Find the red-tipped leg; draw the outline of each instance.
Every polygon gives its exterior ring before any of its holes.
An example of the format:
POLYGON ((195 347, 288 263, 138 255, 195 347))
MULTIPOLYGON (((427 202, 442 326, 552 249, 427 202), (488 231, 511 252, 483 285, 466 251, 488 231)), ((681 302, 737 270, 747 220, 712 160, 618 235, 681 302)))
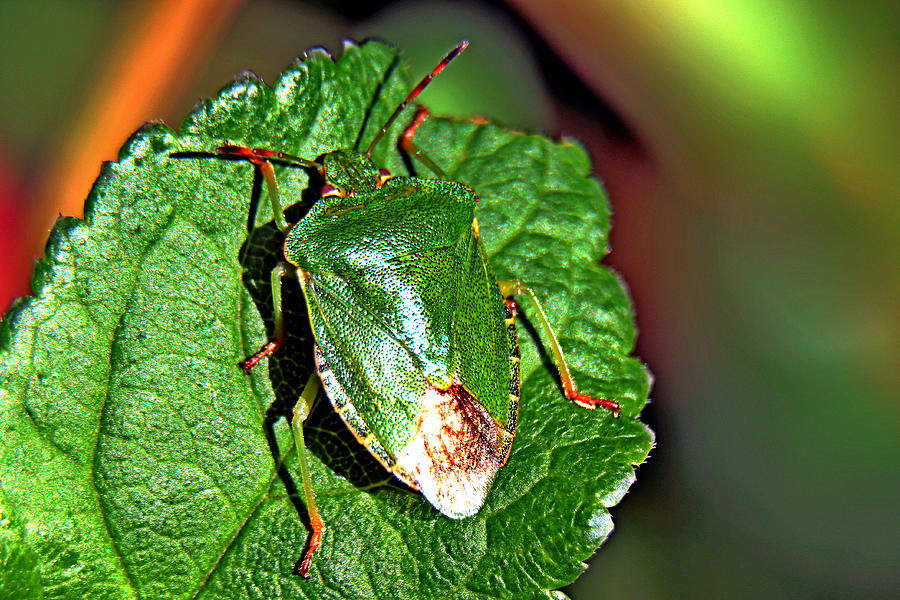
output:
POLYGON ((295 566, 295 573, 305 578, 309 577, 309 571, 314 554, 320 546, 322 535, 325 530, 325 526, 317 510, 315 513, 310 514, 311 525, 313 529, 308 539, 307 549, 303 557, 295 566))
POLYGON ((238 365, 246 372, 251 371, 262 359, 272 355, 282 346, 284 339, 282 338, 273 340, 267 343, 255 354, 247 358, 238 365))
POLYGON ((598 406, 610 410, 614 417, 618 418, 620 414, 620 406, 618 402, 613 401, 600 398, 595 398, 573 391, 572 395, 566 390, 566 397, 571 400, 577 405, 587 409, 593 409, 598 406))
POLYGON ((309 571, 313 557, 320 546, 325 529, 325 525, 316 503, 316 495, 313 487, 303 431, 303 424, 312 409, 315 400, 319 393, 321 386, 318 375, 313 374, 307 382, 294 408, 291 426, 297 452, 298 464, 301 474, 304 498, 309 516, 312 529, 307 544, 307 549, 302 558, 295 566, 295 572, 305 578, 309 577, 309 571))
POLYGON ((293 266, 285 262, 279 262, 270 274, 270 280, 273 304, 274 332, 274 339, 262 346, 258 352, 238 364, 245 372, 249 372, 263 359, 275 353, 286 341, 287 335, 284 325, 282 306, 282 278, 286 275, 296 276, 296 272, 293 266))
POLYGON ((526 293, 531 299, 537 309, 537 316, 546 334, 546 341, 552 354, 559 373, 565 397, 573 401, 576 405, 588 409, 593 409, 599 406, 611 411, 614 417, 619 418, 621 408, 619 402, 589 396, 579 393, 564 356, 557 336, 541 304, 533 290, 518 281, 502 281, 498 283, 501 293, 505 298, 508 313, 514 318, 518 310, 518 304, 510 296, 522 293, 526 293))
POLYGON ((313 161, 276 151, 233 145, 225 145, 216 148, 216 153, 221 156, 241 159, 249 161, 258 168, 264 179, 268 193, 275 222, 278 227, 284 232, 288 229, 289 225, 285 219, 281 201, 279 187, 274 169, 270 159, 274 159, 306 167, 313 167, 322 172, 322 165, 313 161))

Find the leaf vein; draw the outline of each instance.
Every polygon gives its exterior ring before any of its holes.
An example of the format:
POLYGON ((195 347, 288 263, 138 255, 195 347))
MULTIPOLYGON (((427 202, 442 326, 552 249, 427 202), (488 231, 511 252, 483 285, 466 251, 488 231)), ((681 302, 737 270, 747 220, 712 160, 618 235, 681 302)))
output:
MULTIPOLYGON (((109 400, 113 374, 113 357, 117 343, 117 336, 123 326, 123 322, 127 314, 129 305, 137 289, 139 277, 139 273, 135 273, 121 311, 109 337, 109 360, 106 385, 104 389, 104 395, 99 408, 95 438, 92 450, 92 462, 90 470, 90 479, 94 492, 99 514, 110 541, 111 548, 120 563, 122 571, 132 591, 137 594, 137 587, 124 559, 118 544, 113 533, 111 523, 99 489, 97 485, 98 449, 102 432, 106 409, 109 400)), ((175 221, 174 212, 160 229, 160 236, 144 247, 135 261, 139 272, 144 261, 151 251, 156 248, 165 233, 175 221)))

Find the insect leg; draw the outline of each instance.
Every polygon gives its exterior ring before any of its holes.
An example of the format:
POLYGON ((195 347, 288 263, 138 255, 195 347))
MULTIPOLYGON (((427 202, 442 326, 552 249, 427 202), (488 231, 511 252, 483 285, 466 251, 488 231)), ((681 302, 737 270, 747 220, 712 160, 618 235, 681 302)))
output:
POLYGON ((316 503, 316 498, 311 478, 303 432, 303 424, 311 411, 313 403, 318 395, 322 385, 317 374, 312 374, 307 382, 294 408, 291 424, 302 481, 304 499, 310 519, 312 530, 307 543, 307 549, 302 558, 295 566, 295 573, 307 578, 313 555, 320 546, 322 535, 325 530, 325 525, 316 503))
POLYGON ((294 267, 286 262, 280 262, 271 270, 271 290, 273 302, 274 334, 274 339, 262 346, 260 350, 240 363, 241 368, 248 372, 258 364, 262 359, 275 353, 283 344, 286 338, 282 307, 282 278, 287 275, 297 276, 294 267))
POLYGON ((281 152, 231 145, 227 145, 216 148, 216 153, 221 156, 246 159, 257 167, 263 175, 271 204, 276 225, 283 231, 288 228, 288 224, 284 216, 277 179, 270 158, 302 166, 316 168, 321 172, 323 167, 318 163, 281 152))
POLYGON ((428 110, 423 107, 419 107, 416 113, 412 123, 405 129, 400 139, 400 146, 414 158, 418 159, 436 174, 441 179, 449 179, 444 172, 432 159, 425 154, 413 140, 413 138, 418 128, 427 118, 429 114, 428 110))
POLYGON ((599 398, 595 398, 579 393, 563 354, 562 349, 555 332, 551 325, 541 304, 531 288, 518 281, 504 281, 498 283, 502 295, 508 298, 507 302, 514 302, 510 297, 524 292, 530 297, 536 308, 538 319, 546 334, 546 338, 558 370, 563 387, 564 395, 581 407, 591 409, 600 406, 611 411, 615 417, 619 417, 620 407, 618 402, 599 398))

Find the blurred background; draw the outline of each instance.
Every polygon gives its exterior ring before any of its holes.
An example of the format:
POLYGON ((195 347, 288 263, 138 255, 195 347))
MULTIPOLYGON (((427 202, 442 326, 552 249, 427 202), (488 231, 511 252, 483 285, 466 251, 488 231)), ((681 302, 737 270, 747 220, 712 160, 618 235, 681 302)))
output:
POLYGON ((623 504, 614 510, 617 530, 594 558, 590 570, 566 591, 576 600, 600 598, 895 598, 900 588, 900 352, 900 119, 900 11, 895 1, 733 0, 532 0, 445 2, 332 2, 207 0, 0 1, 0 311, 29 290, 30 271, 57 214, 81 215, 81 207, 102 160, 112 160, 129 134, 145 121, 161 119, 175 127, 198 99, 212 95, 236 73, 251 68, 270 82, 302 50, 320 44, 339 54, 343 38, 379 37, 403 47, 416 75, 423 74, 460 38, 471 39, 472 47, 422 96, 437 114, 487 116, 511 127, 577 137, 587 146, 612 199, 615 224, 608 263, 622 274, 632 290, 640 332, 638 353, 655 374, 656 384, 645 417, 658 434, 658 445, 623 504))

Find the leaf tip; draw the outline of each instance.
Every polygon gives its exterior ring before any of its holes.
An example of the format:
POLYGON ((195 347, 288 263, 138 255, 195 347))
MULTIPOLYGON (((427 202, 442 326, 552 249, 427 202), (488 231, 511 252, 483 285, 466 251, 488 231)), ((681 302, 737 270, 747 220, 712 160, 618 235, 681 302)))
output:
POLYGON ((295 61, 295 65, 308 61, 308 60, 325 59, 333 62, 333 56, 324 46, 315 46, 308 49, 295 61))

